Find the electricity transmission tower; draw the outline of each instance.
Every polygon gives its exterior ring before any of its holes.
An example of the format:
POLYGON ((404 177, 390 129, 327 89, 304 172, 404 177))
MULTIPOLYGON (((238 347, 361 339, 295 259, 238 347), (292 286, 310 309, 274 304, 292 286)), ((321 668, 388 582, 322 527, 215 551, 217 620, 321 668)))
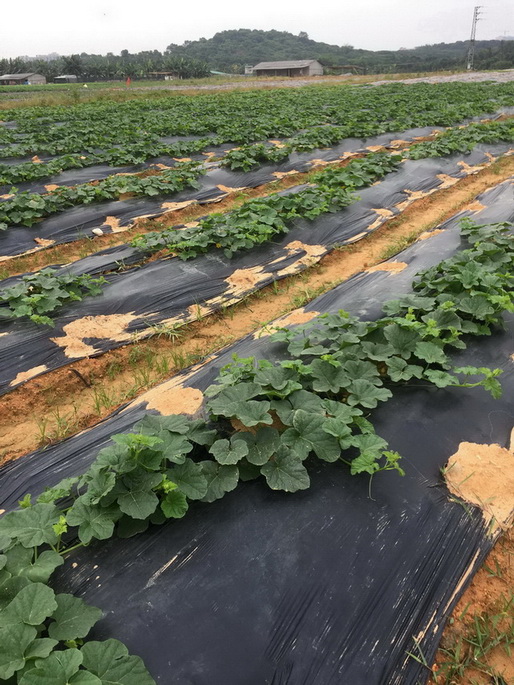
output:
POLYGON ((473 70, 474 66, 475 41, 476 33, 477 22, 479 21, 479 17, 481 13, 480 10, 482 6, 476 6, 474 7, 470 41, 467 60, 467 70, 473 70))

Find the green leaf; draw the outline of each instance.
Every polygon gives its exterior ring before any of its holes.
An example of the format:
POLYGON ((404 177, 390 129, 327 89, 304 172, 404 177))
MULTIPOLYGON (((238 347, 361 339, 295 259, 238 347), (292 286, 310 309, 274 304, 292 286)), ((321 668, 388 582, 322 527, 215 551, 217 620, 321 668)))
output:
POLYGON ((345 362, 343 368, 349 379, 354 380, 363 379, 380 386, 382 382, 376 365, 370 362, 361 360, 350 360, 345 362))
POLYGON ((441 346, 431 342, 418 342, 415 347, 415 355, 429 364, 437 363, 443 365, 448 361, 448 357, 444 352, 441 346))
POLYGON ((269 427, 263 427, 258 429, 255 434, 244 432, 237 433, 231 438, 234 444, 240 441, 245 443, 247 447, 246 459, 251 464, 258 466, 265 464, 275 453, 279 447, 281 442, 279 433, 276 429, 269 427))
POLYGON ((487 376, 481 383, 485 390, 489 392, 494 399, 498 399, 502 396, 503 390, 500 382, 495 378, 491 376, 487 376))
POLYGON ((26 548, 18 544, 11 548, 4 556, 4 564, 6 570, 14 576, 18 575, 22 575, 27 566, 31 566, 34 555, 34 550, 26 548))
POLYGON ((215 462, 208 461, 204 461, 199 463, 201 464, 203 473, 207 481, 207 491, 202 500, 206 502, 212 502, 222 497, 228 492, 234 490, 238 482, 238 470, 236 466, 226 465, 220 465, 215 462))
POLYGON ((94 538, 101 540, 112 537, 114 529, 114 523, 119 517, 118 511, 112 507, 91 506, 82 498, 78 498, 68 512, 66 516, 68 524, 74 526, 79 526, 78 534, 81 541, 86 545, 94 538))
POLYGON ((45 489, 43 493, 38 496, 37 502, 42 503, 53 503, 57 500, 64 498, 70 495, 74 485, 79 481, 78 477, 73 477, 69 478, 66 478, 61 481, 54 487, 45 489))
POLYGON ((226 465, 232 465, 236 464, 244 457, 248 455, 249 449, 247 443, 241 440, 231 440, 221 439, 214 442, 209 451, 214 457, 218 463, 226 465))
MULTIPOLYGON (((9 535, 0 532, 0 550, 4 550, 8 548, 9 547, 11 543, 11 539, 9 535)), ((0 521, 2 520, 0 517, 0 521)))
POLYGON ((75 674, 73 675, 69 681, 70 685, 102 685, 102 680, 92 673, 88 671, 80 670, 75 674))
POLYGON ((289 395, 286 399, 272 402, 271 408, 276 412, 279 418, 284 424, 288 426, 292 425, 294 411, 298 409, 302 409, 310 413, 317 413, 324 414, 323 400, 317 394, 303 390, 298 390, 289 395))
POLYGON ((83 656, 83 666, 100 678, 102 685, 157 685, 146 669, 141 659, 137 656, 129 655, 126 647, 120 642, 112 638, 103 642, 91 641, 87 642, 81 649, 83 656))
POLYGON ((462 319, 458 316, 454 310, 438 308, 421 317, 422 321, 427 323, 431 320, 435 322, 436 327, 442 330, 448 330, 453 328, 457 330, 460 330, 462 326, 462 319))
POLYGON ((361 473, 368 473, 372 476, 380 467, 378 461, 381 455, 375 452, 364 452, 351 461, 350 470, 351 475, 357 475, 361 473))
POLYGON ((229 418, 236 416, 239 418, 239 412, 244 405, 254 397, 262 393, 262 387, 255 383, 239 383, 238 386, 225 388, 214 398, 208 402, 208 409, 216 416, 225 416, 229 418))
POLYGON ((312 387, 315 392, 330 392, 337 393, 348 384, 349 378, 344 369, 340 367, 336 367, 329 362, 316 359, 307 367, 309 373, 312 378, 312 387))
POLYGON ((117 495, 117 500, 120 510, 124 513, 136 519, 146 519, 154 512, 158 505, 158 497, 152 489, 158 486, 162 480, 162 474, 153 472, 147 472, 142 469, 139 469, 124 476, 123 481, 120 485, 122 492, 117 495))
POLYGON ((387 447, 387 443, 385 440, 374 433, 365 433, 367 434, 353 436, 352 441, 353 446, 357 447, 362 452, 372 452, 379 453, 387 447))
POLYGON ((30 644, 25 653, 25 659, 38 658, 47 658, 53 650, 56 645, 57 647, 58 641, 53 639, 47 638, 37 638, 30 644))
POLYGON ((10 577, 7 571, 2 571, 0 578, 4 574, 1 580, 0 587, 0 609, 5 609, 16 596, 22 589, 30 584, 30 582, 27 578, 20 576, 10 577))
POLYGON ((102 611, 95 607, 89 606, 81 599, 69 594, 59 594, 55 597, 57 604, 57 608, 53 615, 53 622, 49 624, 48 633, 51 638, 59 640, 73 640, 86 637, 90 630, 102 616, 102 611))
MULTIPOLYGON (((184 463, 185 455, 193 451, 193 446, 188 438, 190 437, 177 433, 172 433, 163 431, 159 435, 163 442, 160 448, 165 457, 171 462, 176 463, 184 463)), ((160 461, 156 461, 156 465, 151 467, 143 458, 140 458, 140 462, 148 468, 153 468, 158 469, 160 465, 160 461)))
POLYGON ((187 435, 188 439, 193 442, 202 445, 210 446, 216 438, 217 434, 216 430, 210 430, 206 428, 205 420, 196 420, 191 422, 189 431, 187 435))
POLYGON ((310 481, 308 473, 300 459, 292 454, 287 450, 283 448, 276 455, 261 468, 261 473, 265 476, 267 483, 272 490, 282 490, 288 492, 296 492, 300 490, 307 489, 310 485, 310 481))
POLYGON ((190 419, 183 414, 162 416, 152 414, 148 414, 134 425, 134 430, 142 434, 155 436, 162 431, 168 431, 174 433, 187 434, 190 428, 190 419))
POLYGON ((379 401, 384 401, 392 397, 391 391, 382 387, 378 387, 366 380, 357 380, 352 382, 348 388, 349 393, 348 402, 350 405, 354 405, 358 404, 367 408, 375 408, 379 401))
POLYGON ((436 387, 441 388, 452 386, 458 383, 458 379, 454 376, 450 374, 443 371, 438 370, 426 369, 422 376, 435 385, 436 387))
POLYGON ((273 420, 269 413, 270 407, 270 402, 266 401, 261 401, 249 400, 239 407, 234 416, 240 420, 245 427, 252 427, 261 424, 271 424, 273 420))
POLYGON ((384 327, 383 332, 385 337, 391 346, 394 353, 398 354, 406 359, 410 358, 411 355, 419 338, 419 334, 415 331, 401 327, 399 324, 393 323, 384 327))
POLYGON ((336 461, 340 456, 341 451, 338 439, 323 430, 323 425, 326 420, 325 416, 318 414, 312 414, 300 409, 295 412, 293 419, 293 427, 286 430, 282 435, 282 440, 283 444, 289 447, 294 454, 302 460, 306 459, 313 450, 320 459, 331 462, 336 461))
POLYGON ((51 526, 59 522, 60 510, 51 504, 39 503, 29 508, 14 511, 7 514, 0 518, 0 534, 7 535, 12 539, 17 541, 22 545, 27 548, 40 546, 45 543, 54 545, 57 541, 57 537, 51 526))
POLYGON ((475 319, 484 320, 489 316, 494 313, 494 308, 490 303, 486 296, 477 294, 473 296, 460 298, 457 303, 459 309, 464 312, 471 314, 475 319))
POLYGON ((87 484, 87 492, 85 496, 90 504, 94 505, 99 503, 102 498, 114 488, 116 481, 116 476, 112 471, 106 472, 103 467, 94 465, 90 468, 88 473, 90 477, 87 484))
POLYGON ((0 628, 0 678, 6 680, 10 678, 17 671, 23 668, 25 664, 25 652, 36 637, 37 632, 34 627, 22 624, 16 624, 4 628, 0 628))
POLYGON ((207 492, 208 484, 201 465, 197 464, 190 459, 186 459, 184 463, 173 467, 167 471, 167 475, 190 500, 198 500, 203 498, 207 492))
POLYGON ((138 465, 135 455, 130 452, 128 445, 112 445, 100 450, 96 458, 95 464, 100 467, 107 467, 116 473, 121 474, 127 473, 135 469, 138 465))
POLYGON ((20 682, 20 685, 70 685, 76 682, 80 683, 80 680, 75 680, 75 676, 78 675, 79 669, 83 659, 82 655, 78 649, 69 649, 62 651, 56 651, 50 654, 48 658, 36 660, 35 667, 25 672, 20 682))
POLYGON ((146 519, 154 512, 158 505, 159 501, 157 495, 152 491, 150 491, 146 489, 132 489, 124 493, 118 497, 117 501, 121 511, 135 519, 146 519))
POLYGON ((161 502, 161 508, 166 518, 182 518, 186 513, 188 509, 188 505, 186 497, 183 492, 177 491, 168 492, 165 498, 161 502))
POLYGON ((302 385, 298 381, 298 375, 295 370, 277 366, 275 367, 258 369, 254 378, 255 382, 267 388, 271 388, 279 396, 283 397, 290 394, 295 391, 302 389, 302 385))
POLYGON ((405 360, 400 357, 391 357, 387 362, 387 371, 390 378, 393 382, 406 381, 414 377, 421 378, 424 369, 421 366, 408 364, 405 360))
POLYGON ((337 438, 340 449, 347 449, 351 444, 350 438, 352 434, 351 423, 349 423, 340 418, 327 418, 322 425, 322 427, 324 432, 337 438))
POLYGON ((14 623, 20 622, 30 625, 36 626, 42 623, 50 616, 51 616, 57 607, 54 590, 42 583, 32 583, 22 588, 4 610, 1 615, 2 619, 14 623))
POLYGON ((322 403, 324 410, 324 412, 347 423, 352 423, 356 417, 361 416, 363 412, 359 408, 345 404, 347 403, 331 400, 324 399, 322 403))

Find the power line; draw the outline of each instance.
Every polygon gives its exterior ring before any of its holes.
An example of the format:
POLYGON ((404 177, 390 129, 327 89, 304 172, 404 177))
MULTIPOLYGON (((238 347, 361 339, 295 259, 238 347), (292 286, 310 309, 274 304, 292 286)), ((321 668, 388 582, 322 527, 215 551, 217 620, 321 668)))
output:
POLYGON ((469 71, 473 70, 474 66, 475 44, 477 22, 479 21, 480 14, 484 14, 480 10, 482 6, 476 6, 474 7, 470 41, 468 52, 467 65, 467 70, 469 71))

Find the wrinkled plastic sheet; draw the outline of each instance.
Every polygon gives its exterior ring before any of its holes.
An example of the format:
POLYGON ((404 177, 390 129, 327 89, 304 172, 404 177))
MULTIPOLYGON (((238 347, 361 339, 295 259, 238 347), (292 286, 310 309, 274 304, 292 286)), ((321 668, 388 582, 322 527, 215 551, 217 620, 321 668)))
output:
MULTIPOLYGON (((511 361, 514 316, 506 316, 507 331, 474 341, 455 357, 459 365, 502 367, 503 398, 495 401, 481 389, 436 388, 409 384, 396 390, 393 398, 371 413, 377 432, 402 454, 406 477, 387 472, 374 478, 370 499, 367 477, 350 477, 345 466, 316 462, 310 466, 311 489, 293 494, 271 492, 261 481, 242 484, 215 504, 194 503, 186 517, 126 540, 112 539, 76 551, 55 577, 54 586, 60 591, 71 591, 105 610, 105 618, 92 630, 91 639, 123 639, 131 651, 142 657, 158 683, 184 685, 299 685, 351 683, 357 685, 421 685, 427 682, 428 670, 406 653, 415 650, 413 637, 431 664, 447 617, 493 543, 480 512, 450 500, 439 472, 461 441, 507 444, 514 414, 514 373, 511 361)), ((148 393, 94 427, 53 447, 24 457, 0 469, 0 507, 9 510, 27 492, 38 493, 65 477, 83 472, 114 433, 128 431, 145 413, 148 393)), ((335 312, 342 308, 369 320, 378 317, 383 303, 409 290, 414 274, 461 250, 458 215, 441 226, 445 230, 413 245, 395 258, 408 265, 402 272, 363 272, 307 305, 306 311, 335 312)), ((204 391, 234 352, 243 357, 279 359, 283 348, 265 337, 248 336, 167 384, 171 387, 193 387, 204 391)), ((500 221, 512 219, 512 208, 499 201, 485 209, 479 220, 500 221)))
MULTIPOLYGON (((214 163, 207 163, 207 173, 198 179, 200 186, 199 190, 189 189, 166 196, 155 198, 138 197, 119 201, 110 201, 74 207, 56 215, 44 219, 31 227, 12 226, 6 231, 0 233, 0 256, 13 257, 38 248, 37 240, 51 240, 55 244, 71 242, 87 237, 94 238, 92 228, 100 228, 106 233, 129 229, 135 219, 143 217, 154 218, 174 210, 166 207, 167 203, 195 202, 201 204, 222 200, 228 193, 227 188, 243 189, 256 187, 276 180, 284 174, 309 171, 314 163, 335 161, 354 155, 369 153, 369 148, 390 146, 400 136, 403 141, 411 141, 442 129, 436 127, 414 128, 402 133, 390 133, 365 139, 350 138, 333 147, 301 153, 293 153, 282 163, 265 165, 248 172, 238 172, 225 169, 214 163)), ((58 177, 26 186, 26 190, 33 187, 35 192, 41 192, 41 188, 51 183, 60 184, 58 177)), ((66 172, 68 180, 74 178, 78 181, 78 174, 86 174, 97 167, 66 172)), ((175 164, 170 158, 154 158, 151 163, 175 164)), ((86 176, 82 175, 81 182, 85 182, 86 176)))
MULTIPOLYGON (((298 220, 289 233, 274 241, 240 253, 231 259, 225 258, 219 250, 186 262, 177 258, 156 260, 140 267, 109 275, 102 296, 91 297, 63 308, 54 319, 55 327, 41 326, 25 320, 13 320, 0 326, 0 352, 0 394, 8 391, 27 379, 70 363, 74 360, 103 353, 134 340, 134 336, 148 336, 156 324, 180 325, 197 319, 199 304, 203 315, 237 302, 258 289, 307 268, 337 245, 349 244, 367 235, 403 209, 407 203, 418 197, 427 195, 468 174, 478 165, 489 164, 492 147, 488 146, 466 155, 455 155, 451 157, 408 161, 380 182, 359 192, 360 200, 336 213, 323 215, 312 221, 298 220), (117 336, 107 333, 100 339, 97 333, 88 334, 88 325, 93 324, 96 332, 99 328, 91 317, 123 315, 130 315, 130 320, 117 336), (85 322, 77 346, 77 322, 85 322), (69 330, 73 334, 71 339, 65 335, 69 330)), ((117 263, 136 261, 141 255, 127 246, 120 246, 73 264, 69 269, 77 273, 98 273, 117 263)), ((505 184, 501 200, 512 207, 512 184, 505 184)), ((494 153, 506 152, 507 146, 494 146, 494 153)))

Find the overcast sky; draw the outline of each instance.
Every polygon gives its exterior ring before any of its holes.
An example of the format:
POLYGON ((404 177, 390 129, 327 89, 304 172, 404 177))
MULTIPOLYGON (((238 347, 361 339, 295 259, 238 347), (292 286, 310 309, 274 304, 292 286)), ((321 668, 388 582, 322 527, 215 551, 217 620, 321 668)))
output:
MULTIPOLYGON (((195 0, 191 3, 168 0, 90 0, 83 2, 68 0, 9 2, 5 0, 2 4, 0 34, 0 57, 57 53, 65 55, 84 52, 102 54, 109 52, 118 54, 123 48, 133 52, 149 49, 163 50, 171 43, 181 44, 186 40, 195 40, 201 37, 209 38, 219 31, 239 28, 287 30, 295 34, 305 30, 312 39, 338 45, 349 44, 355 47, 377 50, 465 40, 469 37, 473 8, 477 0, 336 0, 318 0, 311 2, 296 0, 254 0, 248 3, 237 0, 195 0)), ((514 35, 514 0, 486 0, 483 20, 478 24, 477 38, 490 39, 506 34, 514 35)))

